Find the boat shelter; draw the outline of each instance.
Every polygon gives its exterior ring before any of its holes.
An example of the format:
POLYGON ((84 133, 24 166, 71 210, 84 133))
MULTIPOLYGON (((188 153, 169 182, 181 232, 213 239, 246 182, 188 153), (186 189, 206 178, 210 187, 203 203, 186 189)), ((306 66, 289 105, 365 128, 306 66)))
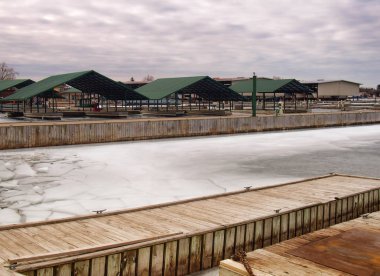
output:
POLYGON ((12 94, 17 90, 32 84, 35 83, 33 80, 29 79, 16 79, 14 80, 0 80, 0 98, 3 98, 8 96, 12 94))
MULTIPOLYGON (((297 109, 297 99, 302 98, 300 99, 306 100, 307 106, 308 108, 308 99, 313 97, 312 96, 313 91, 306 86, 302 84, 298 81, 294 79, 281 79, 277 80, 269 79, 264 79, 258 78, 256 85, 256 92, 258 97, 262 102, 262 108, 266 110, 266 100, 273 100, 273 108, 275 108, 275 102, 281 98, 284 102, 284 110, 286 105, 286 100, 290 101, 293 100, 294 102, 295 109, 297 109)), ((253 88, 253 79, 234 82, 229 88, 238 93, 246 97, 246 99, 251 99, 253 88)))
MULTIPOLYGON (((33 103, 35 102, 37 106, 37 110, 39 113, 39 104, 41 99, 43 99, 45 104, 50 95, 53 97, 53 112, 55 111, 54 96, 54 89, 64 84, 66 84, 81 91, 82 97, 82 103, 86 100, 91 106, 91 101, 103 102, 105 101, 108 111, 108 105, 109 101, 115 101, 115 107, 117 110, 117 102, 120 101, 124 102, 126 107, 126 101, 139 101, 147 99, 146 97, 125 86, 94 71, 87 71, 77 72, 52 76, 20 89, 15 93, 1 100, 6 101, 24 102, 24 111, 27 100, 29 102, 31 111, 32 112, 33 103)), ((82 104, 82 106, 83 110, 86 106, 82 104)), ((47 108, 46 104, 45 105, 45 113, 47 108)))
POLYGON ((177 111, 180 104, 183 111, 184 107, 184 104, 187 103, 187 108, 191 111, 194 104, 200 110, 202 104, 204 108, 208 103, 208 109, 210 109, 212 104, 215 107, 214 102, 219 103, 219 110, 225 102, 240 101, 244 99, 241 95, 237 93, 220 83, 207 76, 196 76, 192 77, 164 78, 156 80, 136 89, 135 91, 145 96, 149 99, 149 104, 154 104, 157 109, 161 106, 165 105, 167 110, 173 103, 177 111))

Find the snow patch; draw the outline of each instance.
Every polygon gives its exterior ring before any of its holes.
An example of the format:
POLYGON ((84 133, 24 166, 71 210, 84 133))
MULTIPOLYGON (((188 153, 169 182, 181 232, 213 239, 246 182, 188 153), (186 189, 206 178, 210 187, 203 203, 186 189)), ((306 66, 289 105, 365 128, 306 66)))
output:
POLYGON ((18 179, 23 178, 32 177, 36 175, 36 171, 34 171, 30 165, 26 163, 22 163, 20 164, 15 166, 15 171, 14 169, 15 174, 14 178, 18 179))
POLYGON ((11 172, 13 171, 5 170, 1 170, 0 168, 0 180, 3 181, 11 180, 15 175, 15 173, 11 172))
POLYGON ((17 211, 10 209, 0 209, 0 218, 1 224, 15 224, 20 223, 20 216, 17 212, 17 211))

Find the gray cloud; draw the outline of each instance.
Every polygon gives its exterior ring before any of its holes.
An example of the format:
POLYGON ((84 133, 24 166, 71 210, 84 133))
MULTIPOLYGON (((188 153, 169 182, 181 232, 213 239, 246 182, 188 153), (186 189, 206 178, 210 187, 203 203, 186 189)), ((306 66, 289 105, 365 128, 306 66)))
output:
POLYGON ((291 77, 302 79, 325 78, 337 78, 348 79, 373 86, 379 83, 380 60, 378 53, 380 42, 380 2, 373 0, 338 0, 334 1, 316 0, 303 1, 299 0, 234 0, 194 0, 190 2, 178 0, 168 0, 164 2, 149 0, 133 1, 127 0, 99 1, 49 0, 14 0, 9 3, 0 3, 0 47, 1 59, 15 67, 22 77, 42 78, 49 75, 73 71, 92 69, 119 80, 125 80, 133 76, 138 79, 149 73, 157 77, 207 74, 213 76, 248 76, 255 70, 259 75, 291 77))

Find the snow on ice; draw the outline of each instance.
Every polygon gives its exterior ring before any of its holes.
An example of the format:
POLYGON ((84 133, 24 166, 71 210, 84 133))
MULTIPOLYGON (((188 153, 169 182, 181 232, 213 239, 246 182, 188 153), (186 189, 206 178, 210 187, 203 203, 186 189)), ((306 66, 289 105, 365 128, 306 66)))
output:
POLYGON ((283 132, 273 132, 210 137, 175 139, 90 145, 11 150, 0 151, 0 224, 7 224, 59 218, 83 214, 91 214, 95 210, 105 209, 109 211, 165 202, 241 189, 246 186, 265 186, 325 174, 334 171, 380 177, 378 167, 380 158, 377 153, 380 149, 380 125, 319 129, 283 132))

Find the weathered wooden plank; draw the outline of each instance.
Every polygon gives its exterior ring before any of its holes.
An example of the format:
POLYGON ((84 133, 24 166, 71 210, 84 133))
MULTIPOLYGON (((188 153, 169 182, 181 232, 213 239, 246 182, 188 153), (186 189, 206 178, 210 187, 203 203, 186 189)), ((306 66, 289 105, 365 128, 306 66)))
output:
POLYGON ((137 266, 137 275, 145 276, 149 276, 150 274, 150 265, 151 251, 151 247, 146 247, 138 249, 137 266))
POLYGON ((310 232, 315 231, 317 228, 317 209, 318 207, 316 206, 314 206, 310 208, 310 232))
POLYGON ((84 261, 82 261, 76 262, 74 264, 74 275, 79 276, 87 276, 89 275, 90 261, 88 260, 84 261))
MULTIPOLYGON (((48 268, 38 269, 36 273, 36 276, 54 276, 54 270, 51 266, 51 268, 48 268)), ((84 274, 79 274, 82 275, 84 274)))
POLYGON ((351 218, 357 218, 359 215, 359 195, 355 195, 353 198, 353 217, 351 218))
POLYGON ((107 274, 110 275, 116 275, 120 274, 121 255, 120 253, 119 253, 117 254, 113 254, 108 256, 107 259, 107 274))
POLYGON ((347 220, 349 220, 353 219, 354 215, 354 196, 349 196, 347 199, 347 220))
POLYGON ((91 260, 91 276, 102 275, 106 274, 105 273, 106 265, 106 257, 98 257, 100 258, 95 258, 91 260))
POLYGON ((254 226, 255 226, 253 222, 252 223, 248 223, 246 226, 245 237, 245 244, 244 249, 247 253, 248 252, 253 250, 254 240, 254 226))
POLYGON ((137 250, 130 250, 132 251, 127 251, 122 253, 121 258, 121 271, 122 275, 130 276, 134 276, 136 272, 136 266, 137 250))
POLYGON ((273 216, 272 227, 272 237, 271 244, 274 244, 280 242, 281 223, 281 216, 279 215, 274 217, 273 216))
POLYGON ((374 210, 373 208, 374 212, 375 212, 380 210, 380 199, 379 201, 380 197, 380 189, 378 190, 374 190, 374 210))
POLYGON ((330 219, 329 217, 329 226, 335 225, 336 223, 336 213, 337 209, 336 205, 336 201, 333 201, 328 204, 330 205, 329 208, 330 210, 329 215, 330 219))
POLYGON ((263 243, 263 247, 267 247, 267 246, 271 245, 272 239, 272 228, 273 218, 269 218, 264 220, 264 226, 263 243))
POLYGON ((303 210, 298 210, 296 213, 296 236, 298 236, 302 235, 303 225, 303 210))
POLYGON ((331 204, 328 203, 324 204, 323 217, 324 221, 323 222, 323 228, 326 228, 330 226, 330 205, 331 204))
POLYGON ((296 236, 296 212, 293 212, 289 213, 289 226, 288 235, 289 239, 290 239, 296 236))
POLYGON ((368 212, 374 212, 374 191, 369 191, 368 194, 369 194, 368 207, 368 212))
POLYGON ((338 223, 336 224, 341 223, 342 219, 342 199, 338 199, 336 202, 336 207, 335 222, 338 223))
POLYGON ((364 194, 363 192, 363 213, 368 213, 369 211, 369 192, 365 192, 364 194))
POLYGON ((323 228, 324 222, 324 205, 321 204, 317 206, 317 214, 316 229, 318 230, 323 228))
MULTIPOLYGON (((254 250, 258 249, 263 247, 263 243, 264 225, 264 221, 262 220, 260 220, 255 222, 255 227, 254 244, 254 250)), ((225 255, 225 258, 227 258, 227 255, 225 255)))
POLYGON ((164 252, 164 244, 158 244, 152 246, 151 258, 151 262, 150 271, 152 276, 155 276, 162 275, 163 268, 164 252))
POLYGON ((202 270, 207 269, 212 267, 212 263, 213 245, 213 233, 206 233, 203 235, 202 250, 202 270))
POLYGON ((343 222, 347 221, 348 204, 348 198, 344 198, 342 199, 341 214, 341 222, 343 222))
POLYGON ((358 216, 359 216, 364 213, 364 193, 362 193, 358 195, 358 216))
POLYGON ((55 267, 55 276, 71 276, 72 274, 72 264, 64 264, 55 267))
POLYGON ((227 228, 225 234, 225 248, 224 257, 226 258, 230 258, 235 252, 235 238, 236 228, 234 227, 230 227, 232 228, 227 228))
MULTIPOLYGON (((22 275, 29 276, 35 276, 35 271, 30 271, 26 272, 22 272, 22 275)), ((71 274, 65 274, 65 276, 68 275, 66 276, 71 276, 71 274)))
POLYGON ((305 208, 303 211, 303 221, 302 234, 309 233, 311 228, 311 208, 305 208))
POLYGON ((224 259, 224 245, 225 231, 223 230, 219 230, 221 231, 216 231, 214 235, 214 243, 213 262, 213 266, 215 266, 219 265, 220 261, 224 259))
POLYGON ((177 269, 176 265, 177 251, 177 241, 173 241, 165 243, 165 247, 164 266, 164 270, 163 274, 164 276, 169 275, 167 276, 175 275, 177 269))
POLYGON ((177 266, 177 276, 184 275, 188 275, 190 256, 190 238, 186 238, 184 239, 180 239, 178 243, 178 247, 177 266))
POLYGON ((289 227, 289 214, 283 214, 282 216, 281 214, 281 219, 280 223, 281 223, 280 241, 283 241, 288 239, 289 227))
POLYGON ((197 272, 201 270, 201 257, 202 245, 202 241, 203 237, 199 235, 195 236, 194 235, 191 239, 190 261, 190 273, 192 273, 197 272))
POLYGON ((245 241, 245 237, 246 225, 240 225, 236 227, 236 231, 235 246, 235 251, 239 250, 243 250, 244 249, 245 241))

